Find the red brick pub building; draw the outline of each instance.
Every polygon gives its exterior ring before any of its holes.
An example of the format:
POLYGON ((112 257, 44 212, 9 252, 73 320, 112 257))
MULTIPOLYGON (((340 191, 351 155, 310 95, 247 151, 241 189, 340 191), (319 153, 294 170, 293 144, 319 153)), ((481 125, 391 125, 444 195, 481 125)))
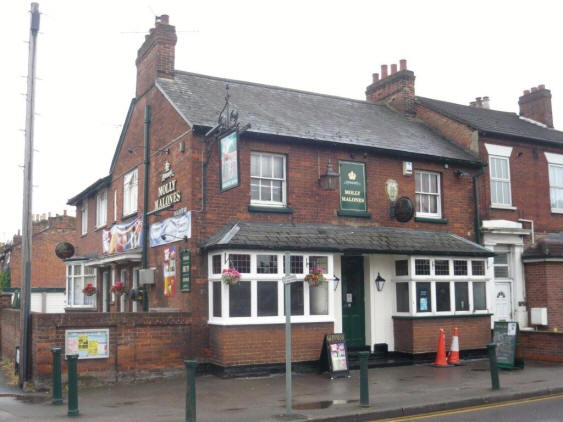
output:
MULTIPOLYGON (((317 361, 325 333, 344 332, 350 348, 388 347, 388 351, 413 355, 434 352, 440 326, 451 336, 454 327, 460 327, 462 350, 484 349, 489 340, 492 308, 491 252, 474 242, 476 238, 473 175, 480 173, 483 165, 478 156, 436 134, 407 113, 409 104, 397 104, 406 113, 397 113, 386 105, 348 99, 185 72, 174 69, 176 34, 166 15, 159 18, 137 54, 137 87, 108 174, 68 201, 77 207, 78 238, 75 256, 67 260, 67 312, 49 333, 60 340, 66 330, 79 327, 109 328, 109 358, 81 361, 83 370, 119 376, 180 369, 184 358, 194 358, 224 370, 274 365, 284 362, 284 312, 282 278, 287 270, 298 279, 291 286, 294 362, 317 361), (88 297, 81 292, 87 282, 97 286, 96 294, 88 297), (307 281, 313 271, 326 281, 317 286, 307 281), (290 252, 290 269, 284 268, 284 252, 290 252), (223 275, 228 269, 236 269, 241 277, 223 275), (379 290, 375 279, 386 281, 379 290), (123 285, 128 295, 115 290, 123 285)), ((405 61, 399 71, 408 74, 405 61)))

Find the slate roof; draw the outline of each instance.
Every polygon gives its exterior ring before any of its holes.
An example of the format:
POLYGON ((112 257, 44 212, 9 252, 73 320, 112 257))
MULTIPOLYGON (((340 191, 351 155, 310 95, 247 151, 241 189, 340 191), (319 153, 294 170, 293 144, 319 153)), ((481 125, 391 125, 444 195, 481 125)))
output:
POLYGON ((522 260, 529 259, 563 258, 563 233, 559 232, 560 233, 552 233, 540 238, 532 245, 525 249, 522 255, 522 260))
POLYGON ((522 119, 516 113, 485 109, 468 106, 422 97, 416 97, 416 102, 422 105, 447 116, 451 118, 481 131, 507 136, 522 138, 539 141, 559 144, 563 145, 563 132, 541 126, 522 119))
POLYGON ((109 186, 111 183, 111 175, 109 175, 99 179, 81 192, 68 200, 66 205, 77 205, 81 202, 83 198, 87 197, 97 192, 101 188, 109 186))
POLYGON ((391 254, 466 256, 494 256, 492 252, 477 244, 451 233, 384 227, 362 226, 358 227, 341 225, 280 223, 273 223, 242 221, 235 221, 228 224, 202 243, 200 247, 207 250, 222 249, 300 250, 305 251, 346 252, 391 254))
POLYGON ((247 82, 238 81, 185 72, 176 71, 174 79, 158 78, 157 84, 182 116, 194 127, 215 127, 218 116, 225 103, 226 87, 228 83, 231 102, 239 110, 239 122, 251 124, 250 132, 262 134, 317 141, 340 143, 429 157, 478 164, 480 159, 443 138, 418 122, 410 120, 384 106, 362 101, 247 82))

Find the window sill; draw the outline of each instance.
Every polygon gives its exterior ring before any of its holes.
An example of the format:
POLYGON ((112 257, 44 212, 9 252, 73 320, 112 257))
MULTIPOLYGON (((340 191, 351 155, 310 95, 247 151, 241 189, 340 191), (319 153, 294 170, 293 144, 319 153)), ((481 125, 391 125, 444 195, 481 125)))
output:
MULTIPOLYGON (((254 325, 280 325, 285 324, 285 317, 244 317, 222 318, 214 317, 208 320, 208 325, 229 326, 254 325)), ((301 315, 292 315, 291 320, 291 324, 303 324, 326 323, 334 323, 334 318, 330 316, 310 316, 306 317, 301 315)))
POLYGON ((137 215, 137 210, 135 210, 128 214, 124 214, 122 217, 122 221, 126 219, 130 218, 137 215))
POLYGON ((108 224, 105 224, 97 227, 95 227, 94 231, 99 231, 105 229, 106 229, 107 225, 108 224))
POLYGON ((551 213, 554 214, 563 214, 563 209, 551 209, 551 213))
POLYGON ((492 205, 489 207, 493 209, 510 210, 517 210, 517 207, 505 205, 492 205))
POLYGON ((248 211, 251 212, 257 212, 274 213, 289 214, 293 214, 293 209, 289 207, 285 206, 280 207, 272 206, 271 206, 248 205, 248 211))
POLYGON ((448 223, 448 219, 444 218, 432 217, 415 217, 415 222, 431 223, 438 224, 446 224, 448 223))
POLYGON ((65 306, 64 310, 66 311, 64 312, 96 312, 97 310, 98 309, 94 306, 65 306))
POLYGON ((361 218, 371 218, 371 213, 363 211, 356 211, 342 210, 338 210, 337 213, 338 216, 352 217, 361 218))
POLYGON ((478 313, 465 312, 462 314, 446 314, 448 315, 443 314, 415 315, 393 315, 392 318, 395 319, 412 320, 419 319, 417 320, 426 319, 433 319, 456 318, 470 318, 489 317, 494 314, 486 312, 478 313))

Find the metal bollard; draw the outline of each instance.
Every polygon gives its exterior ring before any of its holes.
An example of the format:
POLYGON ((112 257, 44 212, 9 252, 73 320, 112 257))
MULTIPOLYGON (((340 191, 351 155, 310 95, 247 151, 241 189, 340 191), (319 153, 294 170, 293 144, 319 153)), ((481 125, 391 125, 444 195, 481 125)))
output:
POLYGON ((61 348, 52 348, 51 350, 53 355, 52 382, 52 404, 56 405, 60 405, 63 403, 62 394, 61 365, 61 348))
POLYGON ((78 404, 77 367, 78 353, 73 355, 67 355, 68 379, 68 416, 77 416, 79 413, 78 404))
POLYGON ((196 370, 198 363, 194 360, 185 360, 184 362, 187 374, 186 406, 185 417, 185 422, 196 422, 196 387, 195 382, 196 370))
POLYGON ((360 363, 360 407, 369 407, 369 395, 368 372, 368 358, 370 353, 366 351, 359 351, 360 363))
POLYGON ((489 359, 492 387, 493 390, 499 390, 500 388, 498 369, 497 363, 496 350, 497 345, 493 343, 487 345, 489 359))

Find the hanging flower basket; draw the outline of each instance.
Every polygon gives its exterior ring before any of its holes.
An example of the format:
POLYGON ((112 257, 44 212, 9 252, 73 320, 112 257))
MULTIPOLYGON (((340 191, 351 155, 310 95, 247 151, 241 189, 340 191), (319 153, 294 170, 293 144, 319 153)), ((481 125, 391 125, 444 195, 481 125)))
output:
POLYGON ((240 280, 241 275, 240 274, 237 270, 233 268, 228 268, 230 269, 223 269, 221 278, 223 282, 224 282, 229 285, 233 285, 237 284, 240 280))
POLYGON ((322 268, 317 268, 309 271, 311 272, 305 276, 304 280, 310 284, 308 285, 315 287, 319 286, 323 283, 325 282, 325 277, 324 277, 322 268))
POLYGON ((114 285, 112 285, 110 289, 111 293, 114 293, 119 296, 128 294, 129 290, 123 281, 116 281, 114 285))
POLYGON ((82 290, 83 293, 87 296, 92 296, 96 294, 97 290, 97 288, 91 283, 87 283, 83 289, 82 290))

